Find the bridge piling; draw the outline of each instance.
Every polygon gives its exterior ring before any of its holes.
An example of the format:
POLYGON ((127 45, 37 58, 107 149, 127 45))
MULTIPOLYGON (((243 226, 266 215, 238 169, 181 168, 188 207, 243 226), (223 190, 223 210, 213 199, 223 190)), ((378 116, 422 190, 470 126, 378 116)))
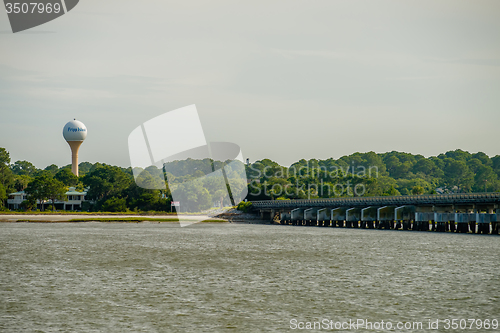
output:
POLYGON ((346 226, 349 228, 358 228, 358 223, 361 219, 361 209, 359 208, 354 207, 346 210, 346 226))
POLYGON ((491 234, 496 235, 500 234, 499 233, 499 224, 498 222, 494 222, 493 224, 492 222, 492 230, 491 234))
POLYGON ((409 230, 409 221, 405 220, 403 220, 402 225, 403 230, 409 230))
POLYGON ((330 222, 330 209, 324 208, 317 210, 317 215, 318 225, 324 227, 329 226, 330 222))
POLYGON ((455 221, 449 221, 450 225, 450 232, 455 232, 456 228, 455 227, 455 221))
POLYGON ((500 234, 500 193, 479 193, 460 194, 378 197, 359 197, 330 199, 254 201, 253 208, 259 213, 262 220, 277 221, 281 224, 326 226, 333 227, 360 228, 397 229, 425 231, 431 230, 441 232, 492 234, 500 234), (376 218, 365 216, 361 217, 359 213, 362 210, 371 213, 372 207, 378 207, 376 218), (434 218, 417 218, 414 213, 419 212, 427 213, 432 208, 434 218), (307 208, 315 212, 314 216, 306 218, 302 212, 307 208), (290 217, 286 216, 283 212, 290 212, 290 217), (462 220, 457 216, 462 213, 462 220), (292 213, 292 209, 299 212, 292 213), (380 209, 384 211, 380 216, 380 209), (340 207, 333 209, 329 207, 340 207), (319 217, 318 212, 323 216, 319 217), (330 209, 331 213, 327 216, 330 209))

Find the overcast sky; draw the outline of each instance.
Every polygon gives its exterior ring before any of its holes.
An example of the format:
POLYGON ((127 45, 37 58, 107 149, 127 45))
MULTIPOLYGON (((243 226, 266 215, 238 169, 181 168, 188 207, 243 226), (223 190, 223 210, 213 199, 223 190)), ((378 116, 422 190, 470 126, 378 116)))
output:
POLYGON ((171 1, 82 0, 68 15, 21 33, 12 34, 5 11, 0 11, 0 145, 9 151, 13 160, 29 160, 41 169, 53 163, 61 166, 71 163, 70 151, 61 134, 66 121, 76 118, 87 124, 88 136, 80 150, 80 161, 99 162, 130 167, 127 139, 132 130, 150 118, 187 105, 196 104, 208 141, 231 141, 240 145, 244 156, 253 161, 267 157, 286 166, 302 158, 336 158, 359 151, 385 152, 394 150, 429 156, 459 148, 473 152, 482 151, 491 156, 500 154, 500 1, 246 1, 171 1))

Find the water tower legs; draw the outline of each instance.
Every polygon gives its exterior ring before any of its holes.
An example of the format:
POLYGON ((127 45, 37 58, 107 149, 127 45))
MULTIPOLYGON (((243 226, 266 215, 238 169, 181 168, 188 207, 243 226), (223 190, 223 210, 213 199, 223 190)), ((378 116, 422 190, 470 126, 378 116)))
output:
POLYGON ((78 152, 80 147, 83 142, 84 141, 67 141, 71 149, 72 153, 72 172, 77 176, 79 175, 78 170, 78 152))

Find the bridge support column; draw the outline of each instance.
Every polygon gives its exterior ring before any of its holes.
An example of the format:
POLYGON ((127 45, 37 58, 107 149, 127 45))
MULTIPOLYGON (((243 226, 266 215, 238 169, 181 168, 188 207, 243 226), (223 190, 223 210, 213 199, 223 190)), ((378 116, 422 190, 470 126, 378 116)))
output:
POLYGON ((474 234, 475 232, 476 234, 476 223, 474 220, 473 222, 469 222, 469 226, 470 232, 474 234))
POLYGON ((450 232, 455 232, 456 229, 455 222, 453 221, 448 222, 450 223, 450 232))
POLYGON ((403 220, 403 230, 409 230, 410 222, 411 221, 403 220))
POLYGON ((479 229, 478 233, 486 234, 489 234, 490 232, 490 224, 488 223, 481 223, 480 225, 479 223, 480 231, 479 229))
POLYGON ((492 231, 491 233, 495 235, 498 235, 499 233, 499 222, 496 222, 492 223, 492 231))

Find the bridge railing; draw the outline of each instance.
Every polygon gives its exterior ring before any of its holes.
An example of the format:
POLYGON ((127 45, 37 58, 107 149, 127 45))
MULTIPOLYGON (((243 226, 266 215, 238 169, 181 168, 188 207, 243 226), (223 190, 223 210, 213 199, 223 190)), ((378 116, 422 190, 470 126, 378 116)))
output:
POLYGON ((284 207, 331 206, 341 206, 380 205, 389 205, 394 204, 398 205, 413 204, 444 204, 463 203, 500 202, 500 192, 493 193, 448 194, 438 195, 420 195, 398 196, 353 197, 319 199, 289 200, 278 200, 252 201, 253 206, 257 208, 265 208, 270 207, 277 208, 284 207))

